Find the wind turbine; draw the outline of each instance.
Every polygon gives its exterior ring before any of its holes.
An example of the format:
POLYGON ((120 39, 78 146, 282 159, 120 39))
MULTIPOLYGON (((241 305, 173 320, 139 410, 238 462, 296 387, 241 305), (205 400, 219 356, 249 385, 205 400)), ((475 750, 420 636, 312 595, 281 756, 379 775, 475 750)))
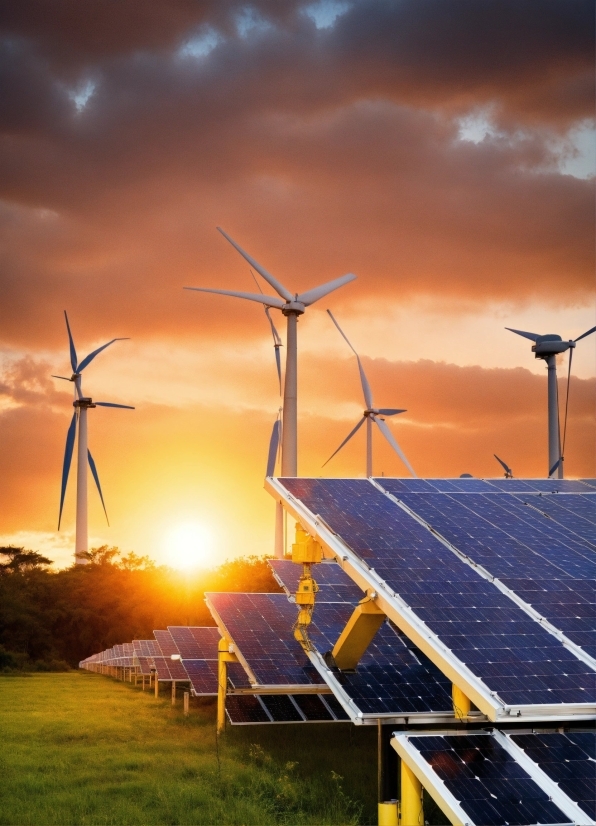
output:
POLYGON ((365 405, 362 417, 356 425, 336 450, 323 465, 323 467, 329 462, 356 433, 365 421, 367 426, 366 459, 366 474, 368 478, 373 475, 372 460, 372 422, 376 424, 383 435, 414 477, 416 474, 394 437, 389 428, 382 417, 396 415, 407 411, 403 409, 385 408, 375 408, 370 386, 358 355, 331 312, 326 310, 332 321, 356 357, 359 370, 365 405))
POLYGON ((559 478, 563 478, 564 450, 569 392, 569 381, 570 377, 573 351, 578 342, 596 331, 596 325, 572 341, 563 341, 560 335, 552 334, 542 335, 510 328, 506 329, 534 342, 532 349, 537 359, 542 359, 547 363, 548 377, 548 477, 552 478, 557 470, 559 478), (562 450, 560 434, 557 380, 556 367, 556 356, 563 353, 569 350, 569 359, 564 437, 562 450))
POLYGON ((513 472, 511 468, 501 459, 495 454, 493 454, 495 458, 500 464, 504 470, 504 474, 505 478, 513 478, 513 472))
POLYGON ((87 461, 95 481, 107 521, 107 514, 96 466, 88 447, 87 410, 98 406, 115 408, 134 409, 134 407, 108 402, 94 401, 89 397, 83 396, 81 381, 83 371, 99 353, 115 342, 126 338, 116 338, 103 345, 89 354, 79 362, 69 324, 67 315, 64 311, 69 341, 70 359, 73 372, 72 377, 54 376, 52 377, 73 382, 75 399, 73 403, 75 410, 67 434, 63 465, 58 527, 60 531, 61 520, 68 478, 74 447, 78 422, 77 471, 76 525, 75 544, 75 563, 86 564, 86 558, 81 555, 88 551, 87 466, 87 461))
POLYGON ((277 292, 279 297, 260 294, 206 288, 186 287, 185 289, 231 296, 253 301, 281 310, 287 319, 287 347, 284 389, 282 447, 282 476, 292 477, 297 475, 297 325, 298 317, 305 313, 306 308, 340 287, 354 280, 356 276, 350 273, 300 294, 291 292, 244 250, 222 229, 216 228, 242 256, 269 284, 277 292))

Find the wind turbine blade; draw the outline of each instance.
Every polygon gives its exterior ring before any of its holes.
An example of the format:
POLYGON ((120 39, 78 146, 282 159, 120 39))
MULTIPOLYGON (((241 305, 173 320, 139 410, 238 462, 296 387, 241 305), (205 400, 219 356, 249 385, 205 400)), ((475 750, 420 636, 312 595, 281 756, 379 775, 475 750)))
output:
POLYGON ((120 340, 130 340, 127 336, 113 339, 100 347, 85 357, 81 363, 79 364, 77 370, 74 372, 80 372, 85 369, 94 358, 102 351, 108 347, 113 343, 120 340))
POLYGON ((279 443, 281 422, 278 418, 274 424, 270 440, 266 473, 266 477, 271 477, 274 475, 279 443))
POLYGON ((89 465, 99 493, 108 526, 109 526, 109 521, 102 492, 98 475, 95 463, 91 454, 88 449, 88 457, 89 465))
POLYGON ((594 332, 596 331, 596 326, 584 333, 574 340, 576 344, 579 340, 580 340, 588 336, 594 332))
POLYGON ((512 471, 508 465, 501 459, 495 454, 493 454, 496 459, 501 465, 507 474, 511 474, 512 477, 512 471))
POLYGON ((261 294, 255 294, 237 291, 233 291, 205 288, 185 287, 182 289, 235 297, 258 302, 267 306, 281 309, 286 303, 277 297, 272 297, 261 294))
POLYGON ((266 314, 270 324, 273 338, 275 346, 282 346, 282 341, 271 317, 269 311, 270 307, 266 306, 265 309, 265 314, 266 314))
POLYGON ((279 383, 280 396, 282 392, 281 364, 281 358, 279 350, 280 345, 275 345, 274 349, 279 383))
POLYGON ((348 339, 330 310, 326 310, 338 330, 352 351, 356 355, 361 381, 361 383, 366 404, 368 409, 373 408, 373 401, 371 389, 364 371, 359 357, 356 351, 348 339))
POLYGON ((51 377, 68 381, 69 381, 73 380, 67 377, 64 377, 52 374, 51 373, 51 377))
POLYGON ((64 311, 69 340, 71 366, 74 374, 77 372, 77 356, 75 347, 69 324, 69 323, 66 311, 64 311))
POLYGON ((528 332, 518 330, 511 328, 505 328, 505 329, 515 333, 532 341, 536 342, 540 335, 528 332))
POLYGON ((382 408, 378 409, 379 414, 386 416, 391 416, 399 414, 408 411, 405 409, 398 409, 382 408))
POLYGON ((136 408, 131 406, 113 403, 102 402, 96 401, 98 402, 92 402, 97 406, 101 406, 114 408, 133 409, 133 410, 136 408))
POLYGON ((408 469, 414 478, 417 478, 416 474, 391 432, 388 426, 384 421, 373 416, 373 419, 389 443, 408 469))
POLYGON ((217 229, 242 256, 270 285, 282 297, 289 302, 294 300, 294 295, 261 266, 257 261, 244 250, 221 228, 217 226, 217 229))
POLYGON ((330 461, 355 434, 363 424, 365 420, 364 415, 357 424, 340 445, 324 464, 321 466, 324 467, 330 461))
POLYGON ((298 295, 297 300, 307 306, 311 305, 323 297, 344 285, 356 279, 356 275, 350 273, 298 295))
POLYGON ((74 447, 76 432, 77 411, 75 411, 72 418, 71 423, 67 432, 61 484, 61 491, 59 513, 58 530, 60 530, 61 519, 65 495, 69 473, 74 447))

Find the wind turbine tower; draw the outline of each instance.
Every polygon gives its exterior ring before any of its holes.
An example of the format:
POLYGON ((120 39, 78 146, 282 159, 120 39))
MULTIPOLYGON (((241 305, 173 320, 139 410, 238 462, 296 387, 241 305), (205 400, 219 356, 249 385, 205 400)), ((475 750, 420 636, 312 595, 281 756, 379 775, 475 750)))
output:
POLYGON ((75 540, 75 564, 86 564, 87 559, 82 555, 88 551, 88 507, 87 484, 87 462, 95 481, 107 521, 107 513, 96 466, 88 447, 87 411, 98 406, 115 408, 134 409, 130 406, 106 402, 94 401, 89 397, 83 395, 81 379, 82 372, 99 353, 116 341, 127 339, 116 338, 103 345, 78 362, 77 355, 66 312, 64 312, 68 334, 71 366, 73 373, 71 377, 53 376, 55 378, 73 382, 74 386, 74 413, 67 434, 63 465, 58 527, 60 527, 66 490, 78 426, 77 463, 76 525, 75 540))
MULTIPOLYGON (((596 325, 574 340, 564 341, 558 334, 546 334, 542 335, 510 328, 506 329, 534 342, 532 349, 537 359, 542 359, 546 362, 548 373, 548 477, 554 477, 556 471, 559 479, 564 477, 564 452, 565 436, 561 445, 556 364, 556 356, 569 350, 569 358, 567 392, 567 403, 569 394, 569 384, 573 351, 579 341, 596 331, 596 325)), ((566 405, 565 424, 566 429, 567 405, 566 405)))

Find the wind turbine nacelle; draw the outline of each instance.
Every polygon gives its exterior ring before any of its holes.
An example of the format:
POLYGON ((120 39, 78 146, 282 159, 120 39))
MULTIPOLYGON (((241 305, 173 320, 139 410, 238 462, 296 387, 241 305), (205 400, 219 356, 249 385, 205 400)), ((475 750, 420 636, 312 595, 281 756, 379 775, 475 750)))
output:
POLYGON ((550 334, 537 337, 535 345, 532 348, 536 358, 545 358, 548 356, 566 352, 570 347, 575 347, 575 342, 571 341, 563 341, 559 335, 550 334))
POLYGON ((288 316, 286 315, 294 314, 299 315, 305 313, 305 305, 299 301, 295 300, 286 303, 282 308, 282 314, 288 316))

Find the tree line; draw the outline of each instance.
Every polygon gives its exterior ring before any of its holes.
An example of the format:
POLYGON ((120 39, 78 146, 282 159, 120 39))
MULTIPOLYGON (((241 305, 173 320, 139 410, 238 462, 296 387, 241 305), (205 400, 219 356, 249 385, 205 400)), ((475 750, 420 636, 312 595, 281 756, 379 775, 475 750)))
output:
POLYGON ((170 625, 214 625, 204 602, 204 592, 211 591, 273 592, 280 590, 265 559, 258 557, 247 557, 227 562, 212 570, 188 574, 157 565, 149 558, 132 553, 123 555, 118 548, 105 546, 91 550, 85 555, 88 563, 53 572, 51 560, 34 551, 10 546, 0 548, 0 671, 25 670, 66 670, 91 654, 134 639, 152 639, 154 629, 162 629, 170 625))

